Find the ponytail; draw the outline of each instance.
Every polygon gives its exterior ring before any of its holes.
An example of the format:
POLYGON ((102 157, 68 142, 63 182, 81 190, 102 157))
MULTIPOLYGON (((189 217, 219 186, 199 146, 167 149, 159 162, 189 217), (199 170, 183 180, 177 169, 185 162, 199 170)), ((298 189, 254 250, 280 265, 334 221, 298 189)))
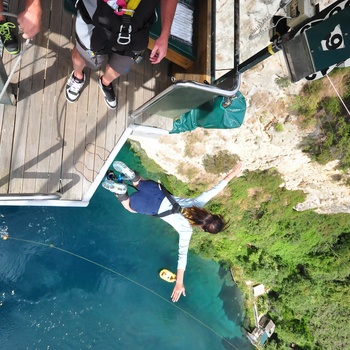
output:
POLYGON ((223 216, 219 215, 213 214, 206 210, 198 207, 189 207, 187 208, 182 208, 181 213, 190 223, 190 224, 195 226, 199 226, 206 232, 215 234, 219 232, 224 230, 227 226, 227 222, 224 220, 223 216))

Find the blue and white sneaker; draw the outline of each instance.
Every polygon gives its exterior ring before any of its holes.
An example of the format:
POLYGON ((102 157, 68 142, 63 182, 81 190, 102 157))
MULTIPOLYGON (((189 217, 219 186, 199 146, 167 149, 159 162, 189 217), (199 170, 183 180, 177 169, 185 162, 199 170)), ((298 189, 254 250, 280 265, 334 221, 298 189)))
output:
POLYGON ((102 182, 102 186, 106 189, 113 193, 115 193, 117 196, 124 195, 127 193, 127 185, 123 183, 117 183, 111 180, 105 180, 102 182))
POLYGON ((133 181, 137 181, 139 179, 139 175, 132 170, 126 165, 123 162, 119 161, 114 161, 113 164, 113 168, 117 171, 121 173, 125 176, 125 180, 133 181))

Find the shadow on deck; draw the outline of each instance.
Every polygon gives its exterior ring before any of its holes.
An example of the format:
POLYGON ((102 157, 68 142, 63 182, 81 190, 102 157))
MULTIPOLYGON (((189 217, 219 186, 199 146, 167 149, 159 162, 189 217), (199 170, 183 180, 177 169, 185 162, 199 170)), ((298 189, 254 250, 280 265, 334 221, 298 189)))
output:
MULTIPOLYGON (((63 1, 51 0, 43 3, 42 30, 24 53, 22 59, 11 80, 13 91, 16 96, 16 105, 0 105, 0 205, 58 205, 63 206, 86 205, 101 180, 110 158, 116 155, 115 146, 122 141, 128 126, 128 114, 170 85, 170 80, 167 74, 169 64, 166 60, 155 66, 151 65, 148 58, 149 52, 145 52, 144 58, 140 64, 136 65, 128 75, 119 79, 115 88, 118 93, 118 109, 114 111, 108 110, 98 87, 97 81, 101 72, 86 70, 87 80, 78 101, 74 104, 67 103, 64 94, 64 88, 68 77, 72 70, 70 52, 73 46, 74 28, 74 18, 63 10, 63 1), (32 201, 40 194, 59 194, 60 201, 32 201)), ((156 127, 167 130, 171 129, 172 119, 153 116, 138 118, 134 123, 156 127)), ((4 53, 3 60, 7 74, 11 71, 17 57, 4 53)), ((13 0, 10 5, 10 12, 20 13, 19 0, 13 0)))

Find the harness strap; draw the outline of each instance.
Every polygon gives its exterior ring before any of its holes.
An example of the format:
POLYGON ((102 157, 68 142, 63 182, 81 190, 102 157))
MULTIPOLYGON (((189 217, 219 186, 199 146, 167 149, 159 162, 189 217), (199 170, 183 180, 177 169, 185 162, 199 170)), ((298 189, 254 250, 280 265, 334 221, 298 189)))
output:
POLYGON ((160 187, 162 191, 166 197, 170 202, 172 205, 172 209, 166 211, 155 215, 153 216, 160 217, 164 217, 173 214, 180 213, 182 208, 175 200, 166 188, 161 184, 160 183, 160 187))
POLYGON ((117 39, 117 43, 121 45, 126 45, 130 44, 131 40, 132 27, 131 23, 131 19, 133 16, 136 9, 139 5, 141 1, 141 0, 120 0, 116 2, 119 4, 118 12, 114 12, 117 13, 115 14, 122 15, 122 24, 121 24, 117 39))

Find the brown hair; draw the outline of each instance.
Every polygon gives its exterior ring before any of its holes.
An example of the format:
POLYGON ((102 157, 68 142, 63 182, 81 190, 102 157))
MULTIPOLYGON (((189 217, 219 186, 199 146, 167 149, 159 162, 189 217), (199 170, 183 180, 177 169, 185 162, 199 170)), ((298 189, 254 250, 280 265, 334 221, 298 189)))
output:
POLYGON ((188 208, 182 208, 181 213, 190 223, 192 225, 200 226, 204 231, 215 234, 225 229, 228 223, 224 220, 223 216, 219 215, 213 214, 206 210, 198 207, 190 207, 188 208))

